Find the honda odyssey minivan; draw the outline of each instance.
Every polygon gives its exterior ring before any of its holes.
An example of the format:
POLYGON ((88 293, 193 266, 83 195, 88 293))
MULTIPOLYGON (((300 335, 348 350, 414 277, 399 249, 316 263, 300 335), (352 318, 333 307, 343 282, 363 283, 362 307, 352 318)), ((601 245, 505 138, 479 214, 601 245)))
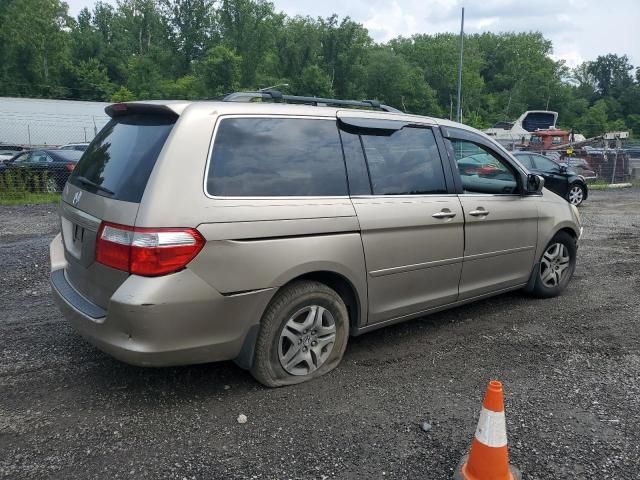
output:
POLYGON ((235 93, 220 101, 176 101, 119 103, 105 108, 111 119, 88 147, 64 188, 60 208, 61 233, 51 243, 51 281, 54 298, 75 329, 98 348, 123 361, 141 366, 162 366, 233 360, 266 386, 292 385, 325 374, 339 363, 351 336, 511 290, 523 289, 539 297, 557 296, 566 288, 574 270, 581 228, 577 208, 543 187, 543 178, 533 175, 496 142, 472 128, 449 121, 405 114, 378 103, 284 96, 276 92, 235 93))

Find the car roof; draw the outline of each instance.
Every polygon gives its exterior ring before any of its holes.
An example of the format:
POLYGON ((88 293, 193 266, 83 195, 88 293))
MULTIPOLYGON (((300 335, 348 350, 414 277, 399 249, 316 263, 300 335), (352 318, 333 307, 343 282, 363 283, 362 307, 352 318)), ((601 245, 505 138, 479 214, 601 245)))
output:
MULTIPOLYGON (((293 115, 334 118, 340 114, 346 116, 355 116, 376 119, 394 120, 410 122, 415 121, 424 122, 471 131, 491 139, 483 133, 469 126, 448 120, 434 117, 397 112, 380 111, 371 109, 350 108, 343 106, 319 106, 300 104, 265 102, 243 102, 212 100, 186 101, 181 100, 152 100, 144 101, 125 102, 117 105, 129 106, 138 108, 151 107, 155 110, 164 109, 180 116, 184 114, 197 115, 210 115, 214 114, 223 115, 293 115)), ((116 104, 106 106, 105 111, 111 116, 113 112, 109 110, 116 104)))

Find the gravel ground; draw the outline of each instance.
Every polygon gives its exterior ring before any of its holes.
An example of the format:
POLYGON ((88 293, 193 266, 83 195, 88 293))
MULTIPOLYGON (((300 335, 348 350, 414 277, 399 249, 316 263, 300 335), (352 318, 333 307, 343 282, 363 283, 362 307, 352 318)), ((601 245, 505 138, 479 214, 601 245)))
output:
POLYGON ((637 479, 640 452, 640 188, 593 193, 581 211, 585 225, 576 274, 564 297, 537 301, 515 292, 352 339, 340 368, 315 382, 282 389, 266 390, 232 363, 161 369, 136 368, 115 361, 84 342, 61 317, 49 296, 47 245, 57 229, 54 206, 0 207, 0 478, 84 478, 271 479, 448 478, 471 442, 487 381, 495 377, 505 383, 507 424, 512 463, 521 469, 527 479, 637 479), (419 427, 424 420, 433 426, 427 433, 419 427), (242 425, 235 420, 241 413, 249 419, 242 425))

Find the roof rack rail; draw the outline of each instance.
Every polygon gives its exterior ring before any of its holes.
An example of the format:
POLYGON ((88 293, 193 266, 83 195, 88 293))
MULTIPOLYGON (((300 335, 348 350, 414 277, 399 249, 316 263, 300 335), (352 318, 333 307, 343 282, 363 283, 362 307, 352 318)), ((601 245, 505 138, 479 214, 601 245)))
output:
POLYGON ((255 99, 270 100, 276 103, 286 103, 319 106, 345 106, 356 107, 377 108, 385 112, 404 113, 399 110, 383 104, 376 100, 365 100, 361 101, 351 100, 344 100, 325 98, 288 95, 283 95, 280 91, 274 90, 268 90, 257 92, 238 92, 229 94, 224 97, 222 101, 229 102, 250 102, 255 99))

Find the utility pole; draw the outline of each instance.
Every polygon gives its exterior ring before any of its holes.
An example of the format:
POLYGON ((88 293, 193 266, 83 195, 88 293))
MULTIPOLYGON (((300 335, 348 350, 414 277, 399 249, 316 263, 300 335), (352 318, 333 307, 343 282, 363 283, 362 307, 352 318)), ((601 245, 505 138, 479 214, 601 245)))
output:
POLYGON ((463 52, 464 42, 464 6, 462 9, 461 25, 460 38, 460 59, 458 75, 457 105, 457 112, 456 121, 461 123, 461 102, 462 80, 463 52))

